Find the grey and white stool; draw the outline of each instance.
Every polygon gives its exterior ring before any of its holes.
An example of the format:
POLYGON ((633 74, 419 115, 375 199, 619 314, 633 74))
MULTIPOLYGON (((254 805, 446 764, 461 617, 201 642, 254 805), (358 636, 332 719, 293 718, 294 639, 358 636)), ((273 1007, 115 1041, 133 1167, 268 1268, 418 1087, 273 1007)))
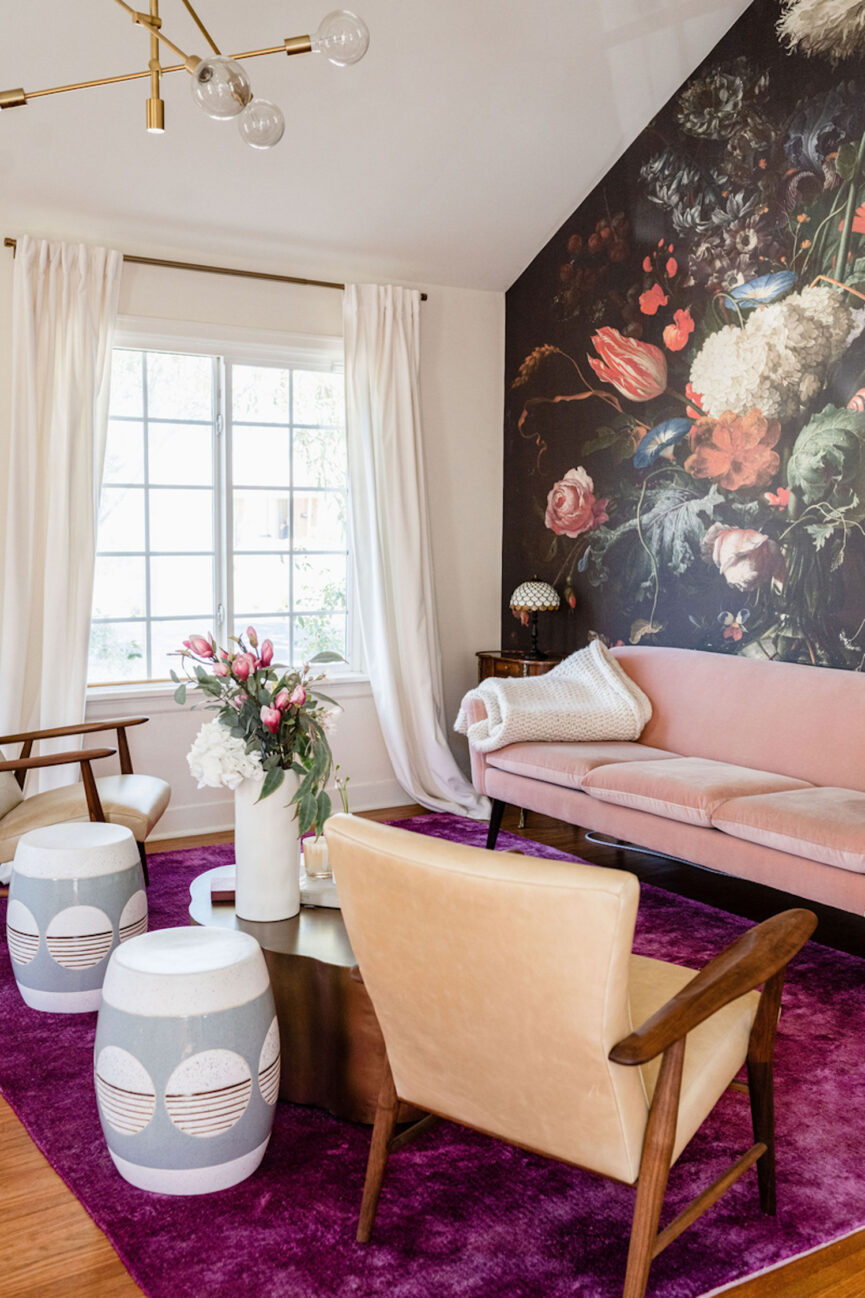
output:
POLYGON ((154 931, 135 938, 114 951, 105 979, 95 1042, 95 1082, 100 1118, 110 1154, 122 1177, 141 1189, 169 1194, 194 1195, 225 1189, 243 1180, 259 1166, 270 1138, 279 1086, 279 1035, 272 992, 263 953, 254 938, 240 931, 193 926, 154 931))
POLYGON ((146 931, 148 919, 147 901, 137 845, 131 831, 122 825, 100 822, 68 822, 31 830, 19 840, 14 857, 7 913, 7 939, 16 981, 27 1006, 42 1011, 72 1013, 97 1011, 101 1003, 101 987, 110 954, 118 944, 146 931))

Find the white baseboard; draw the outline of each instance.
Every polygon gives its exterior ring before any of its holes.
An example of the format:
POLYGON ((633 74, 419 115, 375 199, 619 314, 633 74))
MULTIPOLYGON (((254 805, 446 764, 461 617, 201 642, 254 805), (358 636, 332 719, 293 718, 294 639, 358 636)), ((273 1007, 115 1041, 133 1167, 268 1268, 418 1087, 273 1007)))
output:
MULTIPOLYGON (((201 796, 193 802, 183 804, 171 803, 148 841, 155 842, 172 838, 231 831, 234 824, 234 807, 231 795, 207 797, 203 790, 201 796)), ((385 807, 405 805, 413 800, 396 781, 385 781, 361 783, 352 779, 349 788, 350 803, 352 811, 365 811, 385 807)), ((334 801, 335 810, 339 809, 333 790, 329 790, 334 801)))

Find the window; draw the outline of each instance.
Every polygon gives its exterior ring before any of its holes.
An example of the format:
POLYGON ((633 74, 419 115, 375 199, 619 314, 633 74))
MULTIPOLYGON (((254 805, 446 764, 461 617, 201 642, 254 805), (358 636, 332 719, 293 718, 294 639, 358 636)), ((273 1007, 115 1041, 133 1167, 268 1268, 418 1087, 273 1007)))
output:
POLYGON ((332 347, 322 355, 294 362, 265 355, 156 350, 144 347, 117 347, 113 357, 109 426, 100 509, 88 676, 90 684, 165 680, 176 661, 168 657, 191 632, 212 630, 220 644, 253 622, 260 637, 273 640, 278 661, 298 665, 324 651, 352 661, 347 529, 347 469, 342 376, 332 347))

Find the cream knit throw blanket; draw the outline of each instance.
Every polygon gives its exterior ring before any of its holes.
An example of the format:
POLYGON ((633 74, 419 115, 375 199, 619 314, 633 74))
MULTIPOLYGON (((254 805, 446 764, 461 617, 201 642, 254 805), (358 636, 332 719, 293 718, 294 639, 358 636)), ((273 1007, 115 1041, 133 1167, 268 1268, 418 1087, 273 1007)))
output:
POLYGON ((454 729, 467 735, 472 748, 485 753, 520 741, 636 741, 653 713, 650 701, 643 691, 628 677, 600 640, 594 640, 585 648, 571 655, 544 676, 525 678, 487 678, 465 696, 454 729), (486 707, 487 717, 469 726, 465 711, 467 700, 479 699, 486 707))

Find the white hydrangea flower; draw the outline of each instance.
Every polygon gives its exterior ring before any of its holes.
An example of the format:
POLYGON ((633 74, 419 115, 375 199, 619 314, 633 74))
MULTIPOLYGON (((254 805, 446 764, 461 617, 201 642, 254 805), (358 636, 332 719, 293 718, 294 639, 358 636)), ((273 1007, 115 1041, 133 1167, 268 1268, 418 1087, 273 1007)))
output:
POLYGON ((232 735, 217 719, 203 724, 187 755, 187 761, 191 774, 198 782, 198 788, 208 787, 236 789, 244 779, 263 779, 260 753, 246 754, 244 741, 232 735))
POLYGON ((843 296, 833 288, 809 287, 783 300, 754 311, 743 326, 730 325, 709 336, 693 362, 690 379, 694 391, 702 394, 704 411, 718 418, 726 409, 740 414, 757 407, 767 418, 784 419, 801 412, 823 388, 830 366, 840 357, 865 324, 865 313, 852 309, 843 296))
POLYGON ((861 54, 865 37, 865 8, 859 0, 788 0, 777 26, 779 34, 792 49, 798 46, 808 55, 825 54, 835 63, 840 59, 861 54))

